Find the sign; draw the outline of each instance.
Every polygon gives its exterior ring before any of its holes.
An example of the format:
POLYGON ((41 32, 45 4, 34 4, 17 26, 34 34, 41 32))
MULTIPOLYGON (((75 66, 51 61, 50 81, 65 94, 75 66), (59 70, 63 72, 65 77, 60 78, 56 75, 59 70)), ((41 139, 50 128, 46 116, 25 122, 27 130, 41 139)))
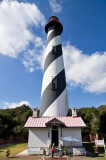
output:
POLYGON ((95 145, 98 146, 104 146, 105 145, 104 140, 95 140, 95 145))
POLYGON ((105 144, 104 139, 102 140, 95 140, 95 144, 97 149, 97 146, 104 146, 105 155, 106 153, 105 144))

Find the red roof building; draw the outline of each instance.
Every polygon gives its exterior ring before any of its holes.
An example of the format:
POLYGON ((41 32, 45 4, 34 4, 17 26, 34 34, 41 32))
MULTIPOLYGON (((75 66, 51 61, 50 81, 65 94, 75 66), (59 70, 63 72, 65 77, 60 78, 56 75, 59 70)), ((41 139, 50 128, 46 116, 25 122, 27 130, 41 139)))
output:
POLYGON ((48 152, 49 150, 48 154, 50 154, 50 148, 54 141, 55 143, 55 145, 59 147, 60 146, 65 146, 69 147, 69 149, 71 149, 69 152, 72 152, 72 149, 70 147, 70 143, 72 148, 74 146, 82 146, 82 141, 81 128, 86 126, 84 122, 81 117, 77 117, 76 112, 76 110, 74 110, 75 114, 71 116, 62 116, 56 117, 58 116, 44 117, 29 117, 24 127, 29 129, 28 149, 28 155, 35 154, 38 152, 36 151, 39 147, 40 154, 43 154, 43 149, 45 148, 48 152), (78 140, 75 142, 65 141, 64 139, 65 137, 69 137, 71 136, 78 140))

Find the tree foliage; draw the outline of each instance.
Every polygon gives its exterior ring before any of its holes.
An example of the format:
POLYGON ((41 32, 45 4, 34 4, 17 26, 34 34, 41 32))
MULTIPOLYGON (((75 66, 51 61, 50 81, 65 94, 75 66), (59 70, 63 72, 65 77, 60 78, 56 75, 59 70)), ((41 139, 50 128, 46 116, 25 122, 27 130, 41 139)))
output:
POLYGON ((27 129, 26 129, 23 127, 25 123, 29 116, 32 116, 32 110, 29 106, 23 105, 22 106, 14 108, 15 109, 0 109, 0 139, 6 139, 10 137, 10 135, 24 135, 22 136, 27 137, 28 133, 27 129))

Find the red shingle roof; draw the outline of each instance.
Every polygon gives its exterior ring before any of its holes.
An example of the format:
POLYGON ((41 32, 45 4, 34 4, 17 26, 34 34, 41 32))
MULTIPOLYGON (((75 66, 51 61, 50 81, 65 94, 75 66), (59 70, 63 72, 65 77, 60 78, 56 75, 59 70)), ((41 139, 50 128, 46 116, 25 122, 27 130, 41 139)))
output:
POLYGON ((81 117, 73 117, 75 118, 68 116, 66 117, 41 117, 39 118, 29 117, 24 127, 27 128, 32 128, 43 127, 47 127, 46 124, 47 123, 52 120, 54 119, 58 119, 57 120, 62 122, 63 124, 64 122, 65 127, 86 127, 85 123, 84 122, 81 117))

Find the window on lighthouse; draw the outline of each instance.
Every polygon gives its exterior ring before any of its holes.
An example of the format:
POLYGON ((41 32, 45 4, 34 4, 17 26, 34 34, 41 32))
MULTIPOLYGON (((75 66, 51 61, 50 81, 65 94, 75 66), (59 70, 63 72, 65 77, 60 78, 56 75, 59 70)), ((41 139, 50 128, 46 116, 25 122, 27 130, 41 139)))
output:
POLYGON ((54 45, 52 49, 52 54, 55 54, 56 52, 56 47, 54 45))
POLYGON ((53 90, 57 89, 57 78, 55 76, 52 80, 52 88, 53 90))

